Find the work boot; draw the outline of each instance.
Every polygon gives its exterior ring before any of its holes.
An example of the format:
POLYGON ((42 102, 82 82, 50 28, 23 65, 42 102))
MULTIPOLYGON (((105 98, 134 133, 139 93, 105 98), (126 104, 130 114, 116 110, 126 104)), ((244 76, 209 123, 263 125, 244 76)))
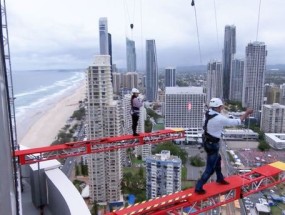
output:
POLYGON ((201 195, 206 193, 206 191, 204 189, 198 190, 195 189, 195 193, 201 195))
POLYGON ((225 180, 220 180, 222 181, 216 181, 217 183, 222 185, 226 185, 231 184, 229 182, 225 180))

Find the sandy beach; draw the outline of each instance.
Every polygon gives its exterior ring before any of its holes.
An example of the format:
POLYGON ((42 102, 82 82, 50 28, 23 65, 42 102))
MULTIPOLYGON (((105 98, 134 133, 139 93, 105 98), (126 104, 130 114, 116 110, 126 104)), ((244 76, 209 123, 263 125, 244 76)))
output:
POLYGON ((85 96, 85 89, 86 89, 83 83, 81 86, 76 89, 72 89, 67 95, 63 96, 57 101, 47 110, 46 110, 34 121, 30 127, 22 136, 18 141, 22 145, 29 148, 33 148, 37 147, 48 146, 54 141, 60 129, 64 126, 66 122, 76 109, 78 109, 78 103, 80 100, 84 100, 85 96))

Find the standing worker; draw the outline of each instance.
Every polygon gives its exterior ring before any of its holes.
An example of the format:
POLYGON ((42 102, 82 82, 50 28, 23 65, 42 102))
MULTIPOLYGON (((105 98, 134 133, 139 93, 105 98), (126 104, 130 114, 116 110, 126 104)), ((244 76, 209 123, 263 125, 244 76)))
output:
POLYGON ((203 188, 203 186, 208 180, 215 171, 217 177, 216 182, 220 184, 225 185, 230 184, 224 178, 221 169, 221 155, 219 154, 220 142, 222 131, 225 126, 233 126, 240 125, 242 121, 248 117, 254 111, 249 107, 244 114, 238 119, 231 119, 224 116, 220 114, 223 108, 223 104, 220 98, 211 98, 209 106, 210 109, 206 112, 205 117, 205 122, 203 127, 204 131, 203 138, 203 142, 204 148, 207 154, 206 168, 201 177, 198 181, 195 188, 195 193, 200 194, 204 194, 207 192, 203 188))
POLYGON ((133 136, 139 136, 139 134, 135 131, 137 131, 137 127, 140 113, 140 107, 144 106, 143 105, 143 103, 138 96, 139 96, 139 90, 135 88, 132 89, 131 106, 132 124, 132 125, 133 136))

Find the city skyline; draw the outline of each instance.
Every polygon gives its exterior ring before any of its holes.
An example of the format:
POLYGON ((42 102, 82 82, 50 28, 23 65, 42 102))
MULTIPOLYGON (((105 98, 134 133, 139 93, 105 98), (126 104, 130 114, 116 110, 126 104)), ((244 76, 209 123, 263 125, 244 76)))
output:
MULTIPOLYGON (((150 4, 150 0, 136 1, 135 8, 131 0, 126 0, 125 5, 120 1, 109 0, 103 1, 87 1, 83 4, 79 4, 75 1, 62 1, 55 6, 51 0, 47 3, 34 1, 24 2, 17 0, 11 0, 7 6, 12 63, 14 69, 40 69, 63 68, 83 68, 91 62, 94 55, 98 54, 99 35, 95 24, 100 17, 108 17, 108 30, 112 32, 113 46, 113 62, 120 68, 126 68, 125 40, 126 36, 135 41, 137 50, 138 69, 145 69, 144 41, 149 38, 154 38, 157 42, 157 47, 159 67, 165 67, 169 65, 181 66, 206 64, 210 59, 222 59, 223 30, 226 25, 235 25, 237 29, 237 50, 236 57, 241 59, 244 55, 244 49, 249 42, 256 40, 257 32, 257 21, 259 4, 258 0, 248 2, 244 0, 238 2, 222 0, 216 2, 217 29, 216 29, 214 5, 206 2, 196 1, 197 18, 199 31, 202 61, 200 63, 195 22, 194 10, 189 1, 174 2, 169 0, 165 1, 159 0, 150 4), (132 22, 134 26, 132 33, 129 26, 132 22), (66 10, 66 5, 75 5, 66 10), (53 11, 53 16, 47 11, 53 11), (127 13, 126 7, 129 9, 127 13)), ((262 2, 258 34, 258 40, 266 43, 269 51, 268 64, 285 63, 285 48, 283 43, 284 31, 281 27, 285 14, 281 12, 285 4, 280 0, 275 0, 274 5, 270 2, 262 2)))

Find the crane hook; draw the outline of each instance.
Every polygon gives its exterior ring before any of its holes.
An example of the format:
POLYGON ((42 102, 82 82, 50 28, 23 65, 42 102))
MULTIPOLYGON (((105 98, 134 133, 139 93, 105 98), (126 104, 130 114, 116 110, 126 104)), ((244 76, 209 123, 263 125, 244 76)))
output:
POLYGON ((130 24, 130 28, 133 29, 134 25, 135 24, 130 24))
POLYGON ((191 6, 195 6, 195 4, 194 0, 192 0, 191 5, 191 6))

